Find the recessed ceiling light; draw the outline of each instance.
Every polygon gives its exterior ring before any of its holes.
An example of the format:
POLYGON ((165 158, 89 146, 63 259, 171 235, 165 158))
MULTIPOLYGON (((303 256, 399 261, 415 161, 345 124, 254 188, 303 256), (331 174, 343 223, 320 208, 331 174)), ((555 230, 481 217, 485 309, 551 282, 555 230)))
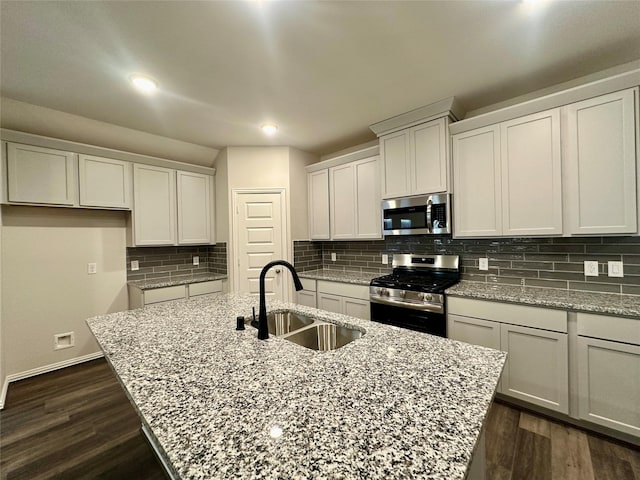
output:
POLYGON ((264 133, 268 135, 272 135, 276 133, 278 129, 277 125, 273 124, 264 124, 260 127, 264 133))
POLYGON ((130 80, 135 87, 140 90, 146 93, 150 93, 156 90, 158 85, 156 81, 149 77, 142 75, 138 74, 134 74, 130 76, 130 80))

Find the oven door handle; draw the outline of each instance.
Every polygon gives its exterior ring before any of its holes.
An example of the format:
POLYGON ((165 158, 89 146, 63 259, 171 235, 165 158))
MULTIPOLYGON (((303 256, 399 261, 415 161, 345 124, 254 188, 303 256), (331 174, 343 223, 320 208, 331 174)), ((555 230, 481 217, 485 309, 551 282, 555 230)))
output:
POLYGON ((402 301, 398 301, 389 299, 385 299, 375 296, 370 296, 370 302, 375 303, 394 306, 416 310, 425 311, 442 314, 444 313, 444 309, 442 305, 424 304, 419 304, 407 303, 402 301))

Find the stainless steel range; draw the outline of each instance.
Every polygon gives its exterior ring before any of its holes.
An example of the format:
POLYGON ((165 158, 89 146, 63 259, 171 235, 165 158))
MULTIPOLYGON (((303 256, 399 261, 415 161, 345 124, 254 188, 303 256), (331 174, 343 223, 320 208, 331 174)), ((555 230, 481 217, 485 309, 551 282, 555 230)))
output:
POLYGON ((445 255, 394 254, 392 262, 393 270, 391 274, 373 279, 370 284, 371 320, 440 336, 446 337, 446 313, 445 290, 459 281, 459 256, 445 255))

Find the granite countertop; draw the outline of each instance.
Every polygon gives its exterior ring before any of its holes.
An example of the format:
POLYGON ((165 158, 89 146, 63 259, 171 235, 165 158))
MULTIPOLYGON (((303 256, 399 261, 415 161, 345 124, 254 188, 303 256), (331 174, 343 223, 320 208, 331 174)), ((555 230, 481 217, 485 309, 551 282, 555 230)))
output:
POLYGON ((182 276, 177 278, 156 280, 152 279, 146 280, 141 280, 127 281, 128 285, 134 286, 142 290, 146 290, 172 286, 189 284, 226 279, 228 276, 225 274, 218 274, 213 273, 209 274, 201 274, 186 276, 182 276))
POLYGON ((446 290, 447 295, 459 297, 463 297, 554 308, 571 311, 604 314, 640 318, 640 296, 555 289, 538 287, 525 287, 466 281, 463 281, 446 290))
POLYGON ((377 273, 372 273, 334 270, 328 269, 318 269, 302 272, 298 272, 299 277, 313 279, 363 285, 369 286, 372 279, 382 276, 385 274, 377 273))
POLYGON ((327 479, 399 478, 463 480, 507 355, 498 351, 303 306, 268 300, 268 310, 287 308, 339 324, 350 325, 365 332, 361 338, 332 352, 317 352, 272 336, 266 341, 257 340, 257 331, 248 325, 245 331, 235 331, 236 315, 248 316, 258 300, 248 295, 226 294, 213 298, 184 300, 92 318, 87 322, 159 449, 179 478, 327 479), (276 425, 283 431, 279 439, 270 435, 276 425))

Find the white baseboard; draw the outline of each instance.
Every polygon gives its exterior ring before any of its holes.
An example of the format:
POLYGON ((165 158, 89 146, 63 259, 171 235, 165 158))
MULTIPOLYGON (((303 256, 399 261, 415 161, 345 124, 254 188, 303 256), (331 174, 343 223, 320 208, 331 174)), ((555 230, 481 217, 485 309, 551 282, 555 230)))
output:
POLYGON ((9 385, 9 383, 35 376, 89 361, 104 357, 103 351, 94 353, 47 365, 22 372, 8 375, 4 379, 0 396, 0 409, 4 408, 5 401, 9 385))

